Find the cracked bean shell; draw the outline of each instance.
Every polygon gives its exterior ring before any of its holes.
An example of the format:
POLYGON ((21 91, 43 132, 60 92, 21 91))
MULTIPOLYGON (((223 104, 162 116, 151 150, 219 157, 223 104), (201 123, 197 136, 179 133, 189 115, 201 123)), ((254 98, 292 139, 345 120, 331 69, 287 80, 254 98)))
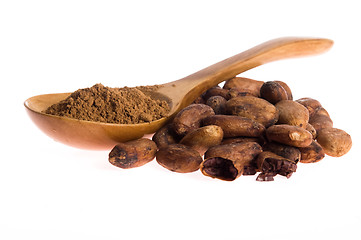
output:
POLYGON ((234 143, 222 145, 218 145, 210 148, 204 155, 205 160, 202 163, 200 169, 203 174, 210 177, 228 181, 233 181, 243 173, 245 168, 253 166, 253 161, 262 150, 261 146, 255 142, 242 142, 238 143, 234 143))

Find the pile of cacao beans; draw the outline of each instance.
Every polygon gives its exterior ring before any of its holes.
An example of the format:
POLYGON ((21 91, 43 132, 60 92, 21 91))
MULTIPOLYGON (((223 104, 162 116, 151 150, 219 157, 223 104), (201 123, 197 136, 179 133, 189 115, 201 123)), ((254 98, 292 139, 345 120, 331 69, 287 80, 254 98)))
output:
POLYGON ((266 82, 240 77, 235 77, 224 82, 223 88, 218 86, 209 89, 190 105, 180 111, 170 123, 159 130, 153 135, 152 140, 144 138, 116 145, 109 154, 110 163, 121 168, 132 168, 142 166, 155 158, 158 163, 165 168, 174 172, 185 173, 200 170, 203 175, 210 177, 228 181, 232 181, 243 175, 254 175, 258 173, 256 180, 261 181, 273 181, 276 174, 289 178, 296 171, 298 163, 314 163, 320 161, 327 155, 335 157, 339 157, 345 154, 351 149, 352 143, 350 135, 341 129, 335 128, 329 114, 318 100, 310 98, 302 98, 294 101, 291 90, 285 82, 279 81, 270 81, 266 82))

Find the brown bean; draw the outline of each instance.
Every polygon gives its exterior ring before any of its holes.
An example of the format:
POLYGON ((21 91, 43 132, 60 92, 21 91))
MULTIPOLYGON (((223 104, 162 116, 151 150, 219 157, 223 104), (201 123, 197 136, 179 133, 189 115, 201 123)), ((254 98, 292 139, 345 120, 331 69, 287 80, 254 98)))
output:
POLYGON ((260 90, 260 97, 267 100, 268 101, 273 104, 275 104, 280 101, 283 100, 287 100, 288 98, 288 96, 286 90, 278 83, 274 81, 268 81, 263 84, 260 90))
POLYGON ((223 180, 230 181, 234 180, 238 177, 243 173, 245 168, 251 167, 253 164, 252 162, 257 155, 262 152, 262 148, 258 143, 252 142, 244 142, 240 143, 235 143, 215 146, 209 149, 205 154, 205 159, 202 163, 200 167, 201 172, 206 176, 223 180))
POLYGON ((313 138, 312 137, 311 133, 306 130, 303 128, 297 126, 293 126, 284 124, 279 124, 281 125, 274 125, 270 127, 266 130, 266 135, 268 140, 277 142, 292 146, 299 147, 305 147, 311 144, 313 138))
POLYGON ((320 144, 313 140, 311 144, 308 146, 303 148, 299 148, 299 150, 301 153, 301 158, 300 162, 305 163, 312 163, 317 162, 323 159, 325 156, 324 150, 320 144))
POLYGON ((285 90, 287 94, 288 98, 288 100, 293 100, 293 96, 292 92, 290 88, 285 82, 281 81, 273 81, 281 85, 285 90))
POLYGON ((234 165, 234 161, 227 159, 219 157, 213 157, 207 159, 201 164, 200 169, 203 174, 203 175, 227 181, 232 181, 242 174, 244 167, 244 166, 240 164, 234 165))
POLYGON ((172 128, 172 124, 167 124, 167 125, 158 130, 153 136, 152 139, 157 145, 159 149, 162 148, 169 146, 167 145, 178 143, 180 139, 179 138, 174 132, 172 128))
POLYGON ((146 138, 142 138, 136 140, 118 144, 113 148, 109 154, 109 162, 113 165, 125 169, 139 167, 153 160, 157 151, 157 146, 154 141, 150 140, 146 138))
POLYGON ((296 163, 301 160, 301 153, 299 149, 295 147, 274 142, 268 142, 262 146, 264 152, 265 151, 269 151, 274 153, 280 156, 288 159, 296 163))
POLYGON ((264 136, 259 136, 261 137, 238 137, 224 138, 221 143, 222 144, 238 143, 241 142, 256 142, 261 145, 263 145, 265 141, 263 137, 264 136))
POLYGON ((185 135, 179 143, 190 147, 196 150, 202 155, 211 147, 220 144, 223 138, 223 131, 221 127, 214 125, 208 125, 210 126, 205 126, 194 130, 185 135))
POLYGON ((214 110, 215 114, 224 114, 225 112, 225 106, 227 101, 224 97, 220 96, 213 96, 207 99, 206 105, 210 106, 213 110, 214 110))
POLYGON ((327 110, 322 107, 318 108, 315 112, 315 115, 323 115, 329 117, 330 117, 330 116, 327 110))
POLYGON ((156 154, 156 160, 160 165, 169 170, 180 173, 184 173, 193 172, 199 169, 199 167, 202 161, 202 158, 199 153, 195 150, 187 146, 180 144, 172 144, 165 148, 160 149, 156 154))
POLYGON ((322 107, 321 103, 317 100, 312 98, 309 98, 305 97, 307 98, 302 98, 295 101, 301 104, 306 107, 309 111, 309 116, 312 117, 312 116, 318 109, 322 107))
POLYGON ((226 106, 226 113, 230 114, 249 118, 255 121, 260 123, 266 127, 268 127, 276 123, 278 119, 278 115, 279 115, 278 111, 274 105, 263 99, 251 96, 245 96, 241 97, 236 97, 231 99, 227 101, 226 106))
POLYGON ((306 128, 307 132, 308 130, 312 135, 313 139, 316 139, 317 133, 316 129, 309 123, 307 123, 306 128))
POLYGON ((177 114, 173 120, 172 126, 174 130, 178 135, 183 136, 187 134, 187 133, 200 127, 201 121, 204 118, 208 116, 213 115, 215 114, 213 109, 209 106, 204 104, 192 104, 187 107, 183 109, 177 114))
POLYGON ((279 112, 279 116, 278 121, 279 124, 285 124, 302 127, 302 128, 306 128, 307 124, 309 120, 309 113, 306 107, 294 101, 290 100, 281 100, 275 105, 279 112))
POLYGON ((228 98, 226 99, 230 99, 235 97, 244 96, 253 96, 258 97, 257 93, 254 92, 254 91, 247 89, 243 89, 235 87, 234 87, 228 90, 228 98))
POLYGON ((213 157, 220 157, 233 160, 248 161, 252 160, 255 156, 259 154, 262 149, 260 145, 258 143, 254 142, 242 142, 238 143, 234 143, 222 145, 218 145, 210 148, 205 154, 205 159, 213 157))
POLYGON ((235 87, 238 88, 242 89, 246 89, 251 92, 253 96, 259 97, 260 95, 260 89, 264 82, 252 79, 241 77, 235 77, 226 81, 223 87, 225 89, 230 89, 235 87))
POLYGON ((351 149, 352 145, 352 140, 350 135, 344 131, 340 129, 334 128, 324 128, 319 131, 317 137, 317 142, 321 145, 324 150, 325 153, 330 156, 337 157, 343 156, 345 154, 351 149))
POLYGON ((229 115, 213 115, 207 117, 202 120, 203 125, 216 125, 222 128, 224 133, 224 137, 235 137, 240 136, 255 137, 259 137, 265 131, 265 127, 261 124, 251 119, 244 117, 229 115))
POLYGON ((198 97, 191 103, 194 104, 206 104, 206 102, 203 97, 202 95, 198 97))
POLYGON ((228 94, 228 90, 226 89, 221 88, 218 86, 214 87, 213 87, 207 90, 203 95, 203 98, 206 102, 210 97, 215 96, 221 96, 227 99, 228 99, 229 95, 228 94))
POLYGON ((312 117, 310 117, 309 123, 313 126, 317 133, 322 129, 327 128, 332 128, 333 126, 333 122, 330 117, 322 114, 317 114, 317 112, 313 114, 312 117))

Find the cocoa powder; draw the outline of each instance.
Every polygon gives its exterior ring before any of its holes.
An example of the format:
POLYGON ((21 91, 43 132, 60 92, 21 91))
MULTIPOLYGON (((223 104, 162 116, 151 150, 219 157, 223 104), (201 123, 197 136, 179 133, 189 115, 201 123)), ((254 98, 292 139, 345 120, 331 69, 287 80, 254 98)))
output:
POLYGON ((80 89, 74 92, 67 98, 51 106, 43 112, 45 113, 60 116, 68 117, 82 120, 122 124, 134 124, 154 121, 167 116, 170 108, 167 102, 162 100, 153 99, 145 93, 155 91, 159 86, 151 86, 115 88, 106 87, 99 83, 89 88, 80 89))

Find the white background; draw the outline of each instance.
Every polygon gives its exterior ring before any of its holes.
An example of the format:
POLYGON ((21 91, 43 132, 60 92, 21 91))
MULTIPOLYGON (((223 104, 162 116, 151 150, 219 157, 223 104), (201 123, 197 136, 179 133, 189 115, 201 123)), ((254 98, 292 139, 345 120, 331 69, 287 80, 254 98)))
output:
POLYGON ((361 213, 360 182, 360 123, 359 119, 360 87, 360 11, 358 1, 204 1, 40 1, 28 1, 5 0, 0 3, 1 150, 0 171, 0 239, 247 239, 360 239, 361 213), (305 36, 330 38, 336 43, 329 52, 318 56, 281 61, 258 67, 240 75, 260 80, 283 80, 292 88, 295 98, 310 97, 317 98, 330 113, 336 127, 346 130, 353 137, 353 147, 348 154, 340 158, 327 157, 317 164, 299 164, 297 171, 289 180, 278 176, 273 183, 255 182, 255 176, 240 178, 233 182, 225 182, 205 177, 200 173, 179 174, 168 171, 154 161, 138 169, 124 170, 112 166, 107 159, 108 151, 85 151, 62 145, 45 136, 29 119, 23 106, 24 100, 34 95, 59 92, 70 92, 99 82, 114 87, 158 84, 178 79, 265 41, 284 36, 305 36))

